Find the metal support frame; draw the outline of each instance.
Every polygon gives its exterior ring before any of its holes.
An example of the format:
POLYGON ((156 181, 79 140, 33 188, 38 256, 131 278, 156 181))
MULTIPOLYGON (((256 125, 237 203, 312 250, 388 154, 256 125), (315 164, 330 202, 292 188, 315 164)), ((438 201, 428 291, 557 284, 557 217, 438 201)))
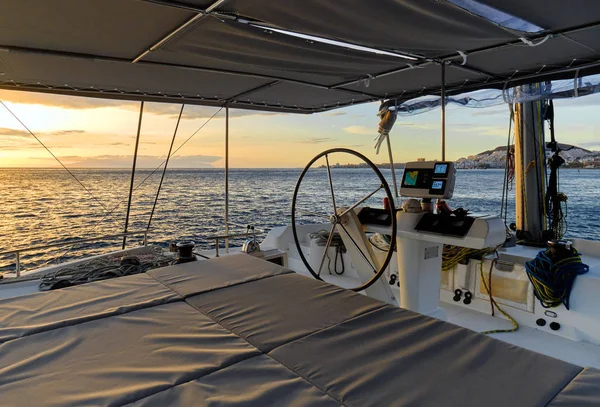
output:
POLYGON ((127 236, 130 213, 131 206, 133 193, 135 175, 136 167, 138 152, 139 142, 141 132, 144 104, 143 100, 140 105, 140 109, 138 125, 135 147, 132 168, 128 201, 124 231, 125 235, 123 237, 122 249, 125 249, 127 236))
POLYGON ((446 117, 445 113, 446 103, 446 88, 445 73, 446 65, 444 61, 441 64, 441 151, 441 157, 442 161, 446 161, 446 117))
MULTIPOLYGON (((474 67, 455 63, 456 53, 435 58, 423 58, 414 64, 385 72, 372 74, 349 81, 332 85, 325 85, 271 76, 210 68, 141 60, 151 49, 155 51, 203 16, 210 15, 248 25, 248 20, 240 19, 234 15, 220 13, 215 9, 228 0, 217 0, 205 9, 176 1, 164 0, 142 0, 150 3, 190 11, 198 14, 192 23, 188 22, 182 24, 157 42, 148 50, 134 59, 103 56, 69 52, 64 52, 7 45, 0 45, 0 50, 23 52, 105 61, 143 64, 174 67, 209 72, 247 76, 291 83, 329 90, 335 89, 368 98, 367 99, 331 105, 325 104, 316 108, 303 108, 295 106, 279 106, 236 101, 236 105, 242 105, 250 109, 260 107, 272 110, 308 113, 324 111, 339 107, 385 99, 396 100, 406 100, 426 94, 438 93, 439 87, 424 88, 419 91, 408 92, 404 91, 394 94, 374 95, 366 92, 345 88, 367 78, 376 79, 418 67, 423 67, 439 61, 447 62, 450 67, 479 74, 487 78, 481 81, 472 80, 470 85, 463 84, 446 89, 447 94, 480 89, 484 87, 498 87, 509 83, 522 84, 529 80, 564 74, 575 70, 594 69, 595 73, 600 65, 600 60, 574 65, 574 59, 568 67, 554 69, 551 67, 543 74, 539 72, 517 76, 516 74, 508 78, 487 72, 474 67)), ((171 95, 159 94, 148 97, 138 92, 113 91, 108 89, 88 90, 70 88, 68 85, 50 87, 40 84, 5 81, 0 83, 0 88, 27 90, 50 93, 84 95, 92 97, 123 99, 150 100, 154 97, 160 97, 162 101, 181 100, 182 95, 171 95)), ((549 36, 564 36, 583 30, 600 26, 600 20, 581 25, 552 31, 548 30, 528 37, 532 41, 549 36)), ((511 41, 465 51, 469 56, 487 51, 501 49, 523 43, 517 38, 511 41)), ((186 97, 187 103, 223 105, 232 98, 222 100, 218 99, 186 97)), ((242 95, 247 95, 255 91, 251 89, 242 95)))
POLYGON ((201 19, 208 15, 214 10, 228 0, 217 0, 204 10, 195 10, 198 14, 189 19, 185 22, 174 29, 168 34, 156 42, 146 50, 137 56, 132 62, 134 64, 138 62, 147 55, 157 50, 184 31, 192 26, 196 23, 201 19))
POLYGON ((153 217, 163 183, 166 172, 171 155, 174 143, 178 130, 180 122, 185 105, 183 103, 180 111, 171 142, 170 146, 161 177, 160 181, 155 198, 147 226, 148 230, 150 228, 153 217))
MULTIPOLYGON (((226 253, 229 253, 229 108, 227 105, 225 108, 226 117, 225 124, 225 215, 224 213, 225 221, 225 234, 227 237, 225 240, 225 247, 226 253)), ((217 241, 217 254, 218 252, 218 239, 217 241)))

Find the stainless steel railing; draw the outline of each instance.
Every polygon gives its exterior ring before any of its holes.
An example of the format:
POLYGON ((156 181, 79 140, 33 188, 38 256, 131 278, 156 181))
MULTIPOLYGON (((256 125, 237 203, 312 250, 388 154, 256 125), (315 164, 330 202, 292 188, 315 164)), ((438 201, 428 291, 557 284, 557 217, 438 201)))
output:
MULTIPOLYGON (((226 244, 225 249, 227 254, 229 251, 229 239, 250 236, 251 232, 246 231, 238 233, 230 234, 232 233, 227 233, 223 235, 213 236, 206 238, 209 240, 215 240, 215 257, 219 257, 219 246, 221 240, 225 240, 226 244)), ((227 222, 231 225, 245 228, 248 226, 232 222, 227 222)), ((262 234, 266 232, 263 230, 255 229, 253 233, 256 234, 262 234)))
POLYGON ((16 258, 16 277, 19 278, 21 274, 21 253, 44 250, 46 249, 74 245, 78 244, 110 239, 135 235, 144 235, 143 246, 147 246, 147 236, 150 229, 144 229, 146 230, 126 232, 117 234, 105 235, 92 238, 80 239, 64 242, 60 242, 37 246, 23 247, 2 252, 0 252, 0 256, 15 254, 16 258))

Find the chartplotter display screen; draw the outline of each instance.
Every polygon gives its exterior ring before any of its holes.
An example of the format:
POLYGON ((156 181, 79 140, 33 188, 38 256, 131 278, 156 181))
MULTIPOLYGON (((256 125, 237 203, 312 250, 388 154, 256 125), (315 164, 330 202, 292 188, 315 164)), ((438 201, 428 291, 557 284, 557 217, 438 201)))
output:
POLYGON ((448 174, 449 168, 449 164, 447 163, 437 163, 436 165, 435 163, 433 174, 434 172, 434 176, 441 176, 446 177, 448 174))
POLYGON ((424 198, 451 198, 454 186, 455 170, 453 162, 432 162, 419 161, 417 162, 411 162, 406 164, 401 183, 401 196, 424 198))

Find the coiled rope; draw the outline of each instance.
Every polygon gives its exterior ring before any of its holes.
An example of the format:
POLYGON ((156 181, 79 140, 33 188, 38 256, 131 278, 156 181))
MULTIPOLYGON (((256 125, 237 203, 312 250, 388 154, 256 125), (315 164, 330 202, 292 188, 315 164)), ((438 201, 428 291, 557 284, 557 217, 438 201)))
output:
POLYGON ((525 263, 525 267, 528 277, 534 288, 534 294, 544 308, 558 307, 562 303, 569 310, 569 298, 576 276, 589 272, 589 266, 582 262, 580 253, 572 247, 571 253, 565 257, 557 261, 552 258, 552 254, 550 249, 539 252, 535 259, 525 263))
POLYGON ((477 249, 473 249, 450 245, 444 245, 442 255, 442 271, 449 271, 459 264, 467 264, 469 259, 476 259, 480 260, 487 255, 494 252, 494 248, 477 249))
POLYGON ((142 273, 155 268, 164 267, 173 263, 174 259, 164 255, 159 247, 155 247, 151 253, 138 256, 133 256, 138 260, 137 264, 128 264, 112 261, 108 258, 102 258, 96 259, 70 266, 63 267, 54 272, 49 273, 41 277, 39 287, 39 291, 44 291, 88 283, 116 277, 120 277, 142 273))
MULTIPOLYGON (((343 253, 346 253, 346 248, 340 235, 335 231, 330 243, 330 246, 335 248, 336 252, 334 262, 334 272, 338 275, 342 275, 345 271, 345 265, 343 257, 343 253), (341 271, 338 271, 338 256, 341 260, 341 271)), ((326 230, 321 230, 318 232, 309 234, 311 239, 318 239, 317 244, 321 246, 325 246, 328 240, 329 236, 329 232, 326 230)), ((329 253, 325 253, 328 259, 328 271, 331 275, 331 258, 329 257, 329 253)), ((320 270, 318 270, 317 274, 320 275, 320 270)))

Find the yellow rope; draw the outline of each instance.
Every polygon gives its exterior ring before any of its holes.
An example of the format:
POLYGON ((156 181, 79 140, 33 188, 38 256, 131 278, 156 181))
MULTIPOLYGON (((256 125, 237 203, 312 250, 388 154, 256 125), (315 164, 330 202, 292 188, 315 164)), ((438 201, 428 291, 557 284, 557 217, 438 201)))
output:
MULTIPOLYGON (((487 284, 484 277, 483 266, 484 261, 482 260, 480 263, 480 273, 481 281, 485 288, 489 296, 492 307, 492 313, 494 306, 512 323, 513 327, 509 329, 503 329, 491 330, 480 332, 485 335, 489 334, 498 333, 504 333, 513 332, 518 330, 519 326, 515 319, 512 317, 499 306, 493 297, 487 284)), ((491 279, 493 267, 497 259, 493 259, 490 269, 490 281, 491 279)))
POLYGON ((449 271, 459 264, 466 264, 470 258, 474 258, 481 259, 490 253, 494 252, 494 248, 478 249, 473 249, 450 245, 444 245, 442 256, 442 271, 449 271))
POLYGON ((531 167, 535 166, 536 162, 535 160, 532 160, 527 166, 524 172, 524 174, 528 173, 528 171, 529 171, 531 167))

